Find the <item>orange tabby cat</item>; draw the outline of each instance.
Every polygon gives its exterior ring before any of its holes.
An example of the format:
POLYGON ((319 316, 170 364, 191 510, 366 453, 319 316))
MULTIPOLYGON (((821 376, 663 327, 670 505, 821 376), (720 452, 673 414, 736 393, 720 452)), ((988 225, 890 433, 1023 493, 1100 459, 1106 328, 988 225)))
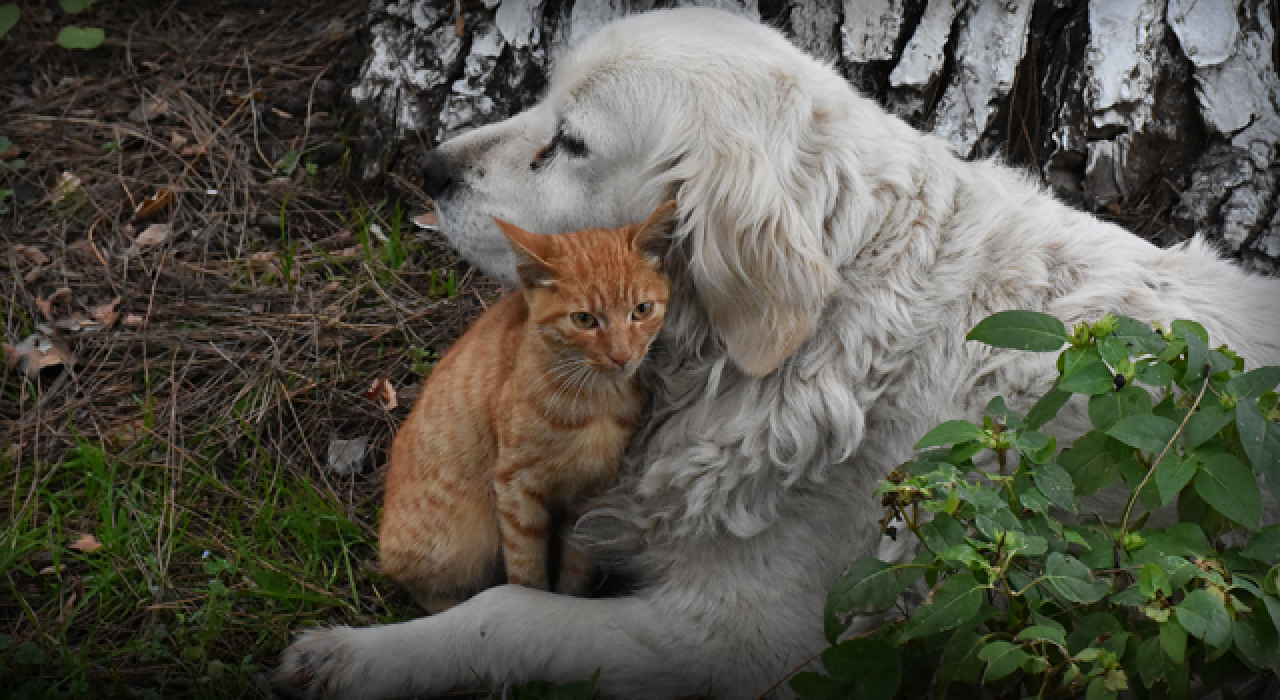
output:
MULTIPOLYGON (((662 323, 670 287, 659 266, 658 250, 666 240, 675 202, 667 202, 642 223, 616 229, 590 229, 562 235, 536 235, 498 220, 516 254, 523 291, 504 297, 477 320, 436 366, 392 445, 380 537, 382 570, 408 587, 418 601, 432 612, 440 611, 499 581, 504 564, 508 582, 548 589, 548 543, 552 509, 563 508, 571 526, 585 501, 615 481, 620 457, 641 416, 645 398, 633 375, 662 323)), ((588 555, 566 542, 556 588, 571 594, 583 593, 594 572, 588 555)))

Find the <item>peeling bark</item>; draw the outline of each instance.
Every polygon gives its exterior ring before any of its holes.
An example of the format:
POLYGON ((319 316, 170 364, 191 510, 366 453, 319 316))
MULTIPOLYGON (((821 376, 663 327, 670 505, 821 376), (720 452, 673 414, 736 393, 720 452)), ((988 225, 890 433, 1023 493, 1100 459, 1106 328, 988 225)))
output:
POLYGON ((948 139, 963 157, 997 156, 1031 169, 1063 198, 1168 246, 1199 232, 1257 269, 1280 270, 1280 80, 1276 72, 1275 7, 1266 0, 476 0, 455 4, 424 0, 377 0, 371 5, 364 28, 367 52, 359 78, 350 88, 350 102, 364 115, 360 173, 376 182, 389 167, 415 180, 422 151, 451 135, 514 114, 537 99, 555 58, 609 21, 626 14, 675 5, 717 6, 780 26, 805 50, 834 65, 857 87, 915 125, 948 139))

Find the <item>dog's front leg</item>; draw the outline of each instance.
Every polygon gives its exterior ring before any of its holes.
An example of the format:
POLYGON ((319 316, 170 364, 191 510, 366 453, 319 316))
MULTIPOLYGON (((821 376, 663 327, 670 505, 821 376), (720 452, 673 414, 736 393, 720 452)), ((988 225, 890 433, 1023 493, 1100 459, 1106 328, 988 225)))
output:
POLYGON ((697 682, 686 675, 698 669, 671 665, 672 646, 681 644, 681 634, 640 598, 580 599, 509 585, 492 589, 444 613, 397 624, 359 629, 342 627, 309 631, 301 635, 284 653, 271 681, 278 690, 295 697, 357 699, 394 698, 481 686, 481 680, 495 688, 510 682, 542 679, 562 682, 588 679, 598 667, 601 671, 601 691, 611 696, 610 688, 631 690, 643 686, 650 697, 661 698, 697 682))

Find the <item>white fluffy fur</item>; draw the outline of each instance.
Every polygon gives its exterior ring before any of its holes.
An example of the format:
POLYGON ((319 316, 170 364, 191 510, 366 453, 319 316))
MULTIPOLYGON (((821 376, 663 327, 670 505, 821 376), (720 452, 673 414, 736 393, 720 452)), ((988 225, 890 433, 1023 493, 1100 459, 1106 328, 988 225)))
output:
MULTIPOLYGON (((673 308, 654 357, 655 414, 636 445, 632 474, 582 527, 644 578, 638 591, 627 597, 587 601, 504 585, 441 615, 384 627, 309 631, 287 650, 274 680, 282 687, 313 697, 383 698, 441 691, 476 683, 473 670, 491 684, 530 679, 578 680, 601 668, 601 689, 612 698, 667 698, 707 692, 719 698, 754 698, 822 646, 821 613, 827 590, 848 561, 877 550, 881 510, 870 496, 876 481, 912 454, 911 446, 929 427, 947 418, 976 418, 991 395, 1002 394, 1023 411, 1050 385, 1053 355, 998 351, 962 340, 969 327, 993 311, 1018 308, 1046 311, 1070 323, 1113 312, 1148 320, 1198 319, 1216 344, 1227 342, 1253 364, 1280 364, 1280 282, 1245 274, 1198 240, 1168 251, 1059 203, 1018 173, 995 163, 959 161, 941 140, 915 131, 854 91, 829 67, 799 52, 775 31, 717 11, 684 9, 636 16, 611 24, 560 62, 543 103, 509 120, 473 132, 440 147, 461 168, 458 185, 439 201, 444 227, 461 253, 491 274, 513 280, 510 256, 492 215, 544 232, 637 222, 669 194, 678 197, 681 222, 669 261, 675 277, 673 308), (589 146, 585 158, 559 152, 534 168, 530 163, 561 126, 589 146)), ((1051 429, 1067 438, 1088 428, 1082 406, 1072 403, 1051 429)))

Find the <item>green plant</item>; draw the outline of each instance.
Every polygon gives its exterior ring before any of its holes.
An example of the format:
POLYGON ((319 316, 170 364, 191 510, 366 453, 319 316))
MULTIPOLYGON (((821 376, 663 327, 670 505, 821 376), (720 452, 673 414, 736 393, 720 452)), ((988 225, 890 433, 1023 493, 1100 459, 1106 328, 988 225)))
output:
POLYGON ((875 698, 972 695, 980 684, 986 697, 1115 698, 1126 688, 1140 697, 1186 698, 1194 677, 1209 683, 1232 671, 1280 669, 1279 526, 1260 527, 1261 496, 1255 472, 1275 490, 1280 483, 1280 413, 1277 402, 1280 366, 1243 371, 1244 362, 1226 347, 1210 348, 1206 329, 1193 321, 1175 321, 1169 331, 1112 315, 1067 331, 1060 321, 1044 314, 1011 310, 979 322, 967 338, 1000 347, 1059 353, 1057 383, 1022 417, 997 396, 987 405, 982 425, 958 420, 943 422, 920 439, 917 458, 896 469, 876 490, 886 508, 885 529, 901 522, 922 547, 911 563, 890 563, 866 556, 852 563, 829 594, 823 622, 831 646, 820 655, 826 673, 804 672, 789 679, 801 698, 875 698), (932 590, 919 607, 861 637, 838 642, 853 616, 894 610, 902 593, 922 578, 932 590), (1086 396, 1092 429, 1061 451, 1054 436, 1040 432, 1075 393, 1086 396), (1120 484, 1129 495, 1119 520, 1085 512, 1079 498, 1120 484), (1151 511, 1173 505, 1178 521, 1170 527, 1145 527, 1151 511))
MULTIPOLYGON (((103 29, 90 27, 88 28, 71 25, 62 28, 57 37, 57 43, 65 48, 72 49, 91 49, 99 47, 104 39, 103 29)), ((0 5, 0 38, 4 37, 17 23, 21 16, 21 9, 15 4, 0 5)), ((69 14, 79 14, 87 11, 95 0, 60 0, 60 5, 63 11, 69 14)))

